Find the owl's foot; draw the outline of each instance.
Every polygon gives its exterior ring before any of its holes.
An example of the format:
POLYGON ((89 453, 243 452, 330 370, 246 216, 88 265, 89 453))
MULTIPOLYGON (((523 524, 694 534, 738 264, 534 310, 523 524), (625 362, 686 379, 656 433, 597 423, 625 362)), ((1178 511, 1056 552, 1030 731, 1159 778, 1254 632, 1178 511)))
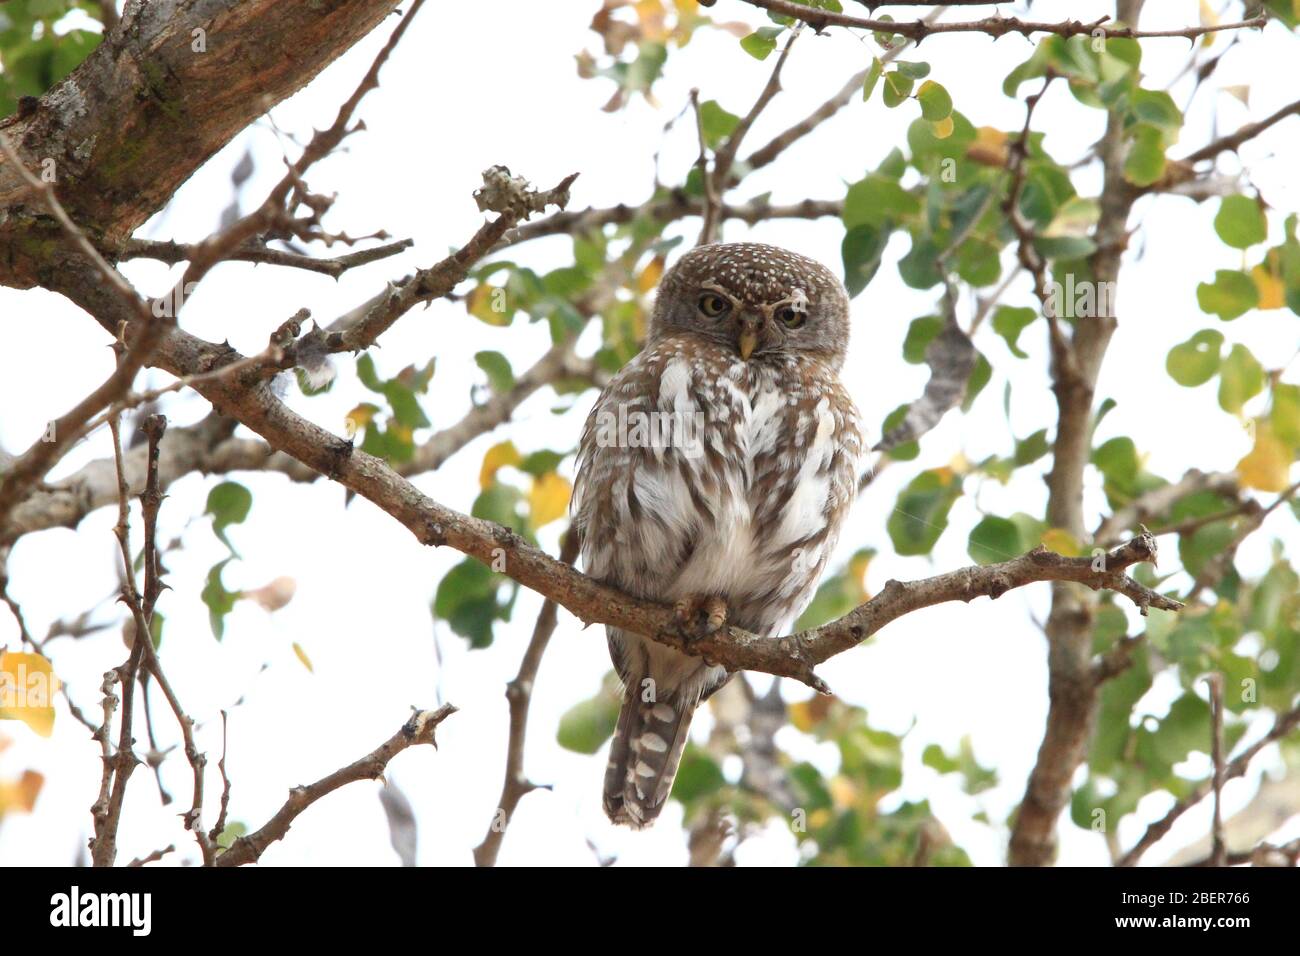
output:
POLYGON ((685 636, 695 638, 709 636, 719 631, 726 625, 728 612, 726 600, 717 594, 692 594, 679 599, 675 604, 675 613, 680 629, 685 636))

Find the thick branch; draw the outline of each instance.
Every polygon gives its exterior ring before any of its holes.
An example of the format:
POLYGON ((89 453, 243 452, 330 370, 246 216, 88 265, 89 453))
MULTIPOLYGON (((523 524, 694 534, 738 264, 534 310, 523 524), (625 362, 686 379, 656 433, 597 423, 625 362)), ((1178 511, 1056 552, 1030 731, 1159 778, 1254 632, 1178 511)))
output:
MULTIPOLYGON (((35 110, 8 121, 5 131, 33 166, 52 159, 60 197, 72 217, 104 248, 117 248, 199 167, 259 115, 297 90, 370 31, 397 6, 397 0, 341 0, 327 4, 282 3, 277 0, 156 0, 128 5, 125 19, 79 68, 44 95, 35 110), (267 37, 292 37, 293 56, 285 56, 282 43, 264 42, 267 37)), ((21 179, 8 164, 0 166, 0 283, 21 288, 42 284, 56 264, 50 261, 43 210, 27 204, 21 179)))

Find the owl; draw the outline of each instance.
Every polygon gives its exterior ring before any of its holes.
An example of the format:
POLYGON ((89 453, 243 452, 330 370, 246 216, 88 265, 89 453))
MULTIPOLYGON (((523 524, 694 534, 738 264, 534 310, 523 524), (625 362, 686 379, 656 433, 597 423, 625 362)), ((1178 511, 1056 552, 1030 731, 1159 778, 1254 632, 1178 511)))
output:
MULTIPOLYGON (((579 449, 572 513, 586 573, 641 598, 672 603, 684 634, 712 633, 727 623, 767 637, 786 632, 810 599, 855 496, 857 464, 862 448, 858 412, 838 377, 849 339, 848 297, 840 281, 822 264, 783 249, 752 242, 702 245, 687 253, 665 274, 658 290, 644 349, 608 383, 587 419, 579 449)), ((610 626, 606 642, 625 691, 605 775, 603 805, 612 822, 641 829, 655 821, 671 789, 696 708, 729 680, 728 671, 637 634, 610 626)))

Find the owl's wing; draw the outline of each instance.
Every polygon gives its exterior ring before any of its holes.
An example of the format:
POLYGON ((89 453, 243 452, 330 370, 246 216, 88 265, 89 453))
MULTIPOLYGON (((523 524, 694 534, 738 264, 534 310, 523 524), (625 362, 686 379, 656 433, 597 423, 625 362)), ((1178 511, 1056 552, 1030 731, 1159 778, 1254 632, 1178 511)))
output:
POLYGON ((716 512, 737 489, 724 487, 723 475, 738 457, 734 438, 710 405, 703 377, 693 375, 677 351, 652 348, 642 352, 618 373, 596 401, 584 428, 577 458, 577 473, 571 507, 572 521, 581 534, 584 569, 589 575, 644 598, 663 600, 672 596, 681 571, 715 522, 716 512))

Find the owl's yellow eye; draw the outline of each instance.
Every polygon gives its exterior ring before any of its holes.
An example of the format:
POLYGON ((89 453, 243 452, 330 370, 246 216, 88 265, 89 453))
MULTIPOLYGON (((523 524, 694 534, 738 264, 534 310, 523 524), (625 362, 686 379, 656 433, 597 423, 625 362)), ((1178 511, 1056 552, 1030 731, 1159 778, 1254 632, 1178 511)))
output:
POLYGON ((699 309, 706 317, 715 318, 723 316, 731 310, 731 303, 721 295, 706 291, 699 299, 699 309))
POLYGON ((796 310, 792 305, 786 305, 778 309, 776 313, 776 317, 787 329, 797 329, 805 324, 807 317, 806 311, 800 310, 796 310))

